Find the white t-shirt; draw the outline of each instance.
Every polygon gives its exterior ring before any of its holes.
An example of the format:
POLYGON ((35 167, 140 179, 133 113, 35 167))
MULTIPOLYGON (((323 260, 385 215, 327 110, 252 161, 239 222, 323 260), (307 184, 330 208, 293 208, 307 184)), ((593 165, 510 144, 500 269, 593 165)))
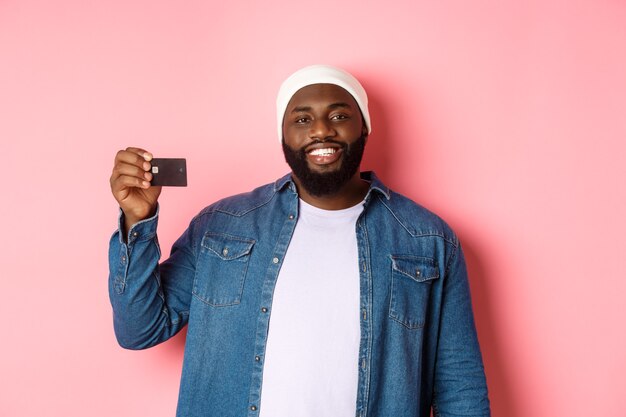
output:
POLYGON ((277 280, 273 299, 265 359, 260 409, 260 417, 354 417, 356 408, 360 330, 360 294, 357 244, 355 227, 357 219, 363 209, 363 203, 347 209, 330 211, 317 208, 300 200, 300 215, 277 280))

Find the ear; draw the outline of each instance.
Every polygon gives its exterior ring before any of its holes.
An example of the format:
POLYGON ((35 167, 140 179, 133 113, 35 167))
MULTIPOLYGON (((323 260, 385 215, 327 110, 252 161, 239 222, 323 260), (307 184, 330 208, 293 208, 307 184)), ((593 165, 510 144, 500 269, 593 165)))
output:
POLYGON ((366 137, 365 138, 365 142, 367 142, 369 136, 367 127, 364 123, 363 125, 362 130, 362 136, 366 137))

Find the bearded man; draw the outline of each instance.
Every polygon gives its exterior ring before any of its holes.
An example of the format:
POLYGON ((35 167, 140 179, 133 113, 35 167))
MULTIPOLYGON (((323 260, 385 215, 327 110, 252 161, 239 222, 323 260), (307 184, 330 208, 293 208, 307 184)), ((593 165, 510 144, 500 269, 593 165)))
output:
POLYGON ((373 173, 358 169, 371 127, 366 91, 352 75, 338 68, 316 65, 296 71, 281 85, 277 100, 278 135, 291 173, 254 191, 220 200, 201 211, 173 246, 170 257, 159 265, 160 251, 156 235, 160 187, 151 186, 150 153, 136 147, 117 152, 110 187, 121 208, 118 231, 111 238, 109 292, 114 314, 114 326, 119 345, 129 349, 143 349, 161 343, 188 326, 177 416, 320 417, 428 417, 432 410, 436 416, 488 416, 490 412, 484 371, 475 328, 465 263, 460 244, 451 228, 434 214, 384 185, 373 173))

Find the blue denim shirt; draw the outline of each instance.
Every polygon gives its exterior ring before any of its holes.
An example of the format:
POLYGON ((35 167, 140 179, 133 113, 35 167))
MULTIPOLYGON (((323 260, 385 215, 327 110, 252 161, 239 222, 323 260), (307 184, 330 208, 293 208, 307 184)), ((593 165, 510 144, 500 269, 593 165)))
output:
MULTIPOLYGON (((159 265, 160 251, 156 234, 157 216, 138 223, 128 232, 127 245, 118 230, 111 239, 109 257, 110 271, 109 290, 113 311, 115 332, 120 345, 129 349, 147 348, 167 340, 188 324, 177 416, 257 417, 261 406, 262 377, 274 286, 298 218, 298 193, 288 174, 274 183, 260 187, 248 193, 226 198, 207 207, 192 220, 189 227, 174 244, 170 258, 159 265)), ((360 277, 360 336, 356 417, 429 417, 431 405, 436 416, 486 416, 490 414, 485 376, 474 323, 464 257, 456 235, 440 218, 408 199, 390 190, 370 172, 361 176, 371 184, 362 213, 356 224, 360 277)), ((324 359, 311 357, 301 359, 315 361, 324 359)))

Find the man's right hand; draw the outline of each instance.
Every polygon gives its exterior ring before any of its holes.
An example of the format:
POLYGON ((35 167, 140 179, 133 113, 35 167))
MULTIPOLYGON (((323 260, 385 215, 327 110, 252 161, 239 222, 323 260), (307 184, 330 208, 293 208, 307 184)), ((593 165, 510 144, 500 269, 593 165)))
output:
POLYGON ((125 216, 124 237, 135 223, 154 215, 161 190, 161 186, 149 186, 152 178, 150 161, 152 160, 152 154, 140 148, 130 147, 125 150, 120 150, 116 155, 110 181, 111 190, 114 197, 117 201, 125 216))

